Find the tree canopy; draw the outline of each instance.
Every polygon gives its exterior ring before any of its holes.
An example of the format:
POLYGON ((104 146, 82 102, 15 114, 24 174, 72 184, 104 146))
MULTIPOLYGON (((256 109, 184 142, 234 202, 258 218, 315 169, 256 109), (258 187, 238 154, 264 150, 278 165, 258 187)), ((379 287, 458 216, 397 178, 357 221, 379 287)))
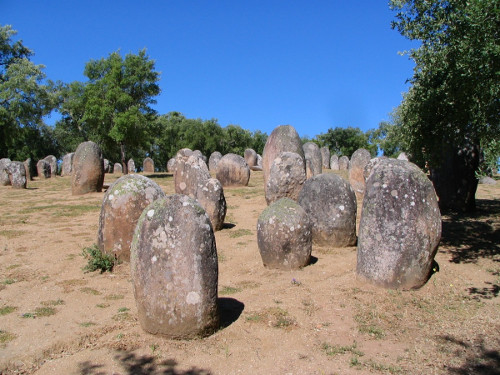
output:
POLYGON ((370 144, 368 135, 358 128, 350 127, 344 128, 337 127, 328 129, 327 133, 318 135, 317 138, 322 146, 329 147, 330 151, 340 156, 345 155, 349 157, 357 150, 361 148, 367 149, 372 154, 370 155, 375 156, 377 152, 377 146, 374 144, 370 144))

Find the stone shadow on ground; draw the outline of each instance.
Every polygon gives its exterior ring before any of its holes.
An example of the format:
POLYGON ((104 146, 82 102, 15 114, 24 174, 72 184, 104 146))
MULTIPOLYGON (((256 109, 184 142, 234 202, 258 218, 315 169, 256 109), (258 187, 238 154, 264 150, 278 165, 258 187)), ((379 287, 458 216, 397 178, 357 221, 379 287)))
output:
POLYGON ((218 299, 218 303, 220 320, 220 329, 224 329, 236 321, 237 321, 244 309, 244 304, 236 299, 223 297, 218 299))
POLYGON ((477 210, 471 214, 449 214, 443 217, 441 246, 446 246, 451 248, 444 251, 451 253, 451 262, 456 263, 474 263, 480 258, 487 258, 500 262, 500 200, 476 199, 477 210))
POLYGON ((162 178, 172 178, 173 176, 173 174, 169 173, 165 173, 159 174, 153 173, 155 174, 144 174, 145 177, 153 179, 152 178, 164 179, 162 178))

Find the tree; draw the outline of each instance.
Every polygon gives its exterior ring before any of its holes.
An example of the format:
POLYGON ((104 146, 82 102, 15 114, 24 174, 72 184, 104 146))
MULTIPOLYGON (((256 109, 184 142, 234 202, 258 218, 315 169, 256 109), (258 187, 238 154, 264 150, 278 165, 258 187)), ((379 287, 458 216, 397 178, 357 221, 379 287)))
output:
POLYGON ((349 157, 357 150, 361 148, 367 149, 374 157, 376 154, 376 146, 369 144, 367 135, 358 128, 349 127, 345 128, 337 127, 334 129, 328 129, 327 133, 318 135, 317 137, 321 145, 328 147, 330 151, 338 155, 345 155, 349 157))
POLYGON ((386 121, 382 121, 377 129, 371 130, 367 132, 368 142, 372 145, 376 146, 378 150, 382 151, 382 155, 389 157, 397 157, 403 150, 402 140, 400 138, 400 133, 399 129, 397 125, 386 121))
POLYGON ((500 136, 499 116, 500 112, 500 87, 499 83, 500 61, 500 11, 498 1, 486 0, 391 0, 390 7, 398 13, 392 27, 411 40, 420 41, 420 46, 406 53, 415 61, 414 75, 410 80, 411 86, 399 108, 402 135, 407 145, 413 161, 422 166, 428 165, 433 182, 440 200, 440 208, 470 211, 475 208, 475 192, 477 188, 476 172, 479 166, 480 148, 487 142, 500 136))
POLYGON ((57 145, 52 137, 52 131, 43 123, 43 117, 49 114, 55 106, 55 97, 53 93, 53 85, 49 82, 45 83, 45 76, 42 65, 35 65, 28 59, 33 55, 32 51, 23 45, 22 41, 13 42, 12 38, 17 33, 10 25, 0 26, 0 157, 7 157, 17 160, 23 160, 29 157, 37 159, 45 156, 49 153, 57 154, 57 145))
POLYGON ((159 75, 154 69, 154 61, 147 56, 145 50, 141 50, 138 54, 127 54, 123 59, 119 52, 113 52, 108 57, 97 60, 92 60, 86 64, 84 73, 89 79, 84 88, 84 100, 85 104, 83 117, 77 121, 84 129, 88 129, 88 137, 100 145, 104 151, 112 149, 113 145, 120 145, 120 157, 124 172, 128 172, 126 157, 126 149, 130 147, 147 149, 151 147, 150 127, 157 113, 149 106, 157 102, 153 98, 161 92, 158 85, 159 75))

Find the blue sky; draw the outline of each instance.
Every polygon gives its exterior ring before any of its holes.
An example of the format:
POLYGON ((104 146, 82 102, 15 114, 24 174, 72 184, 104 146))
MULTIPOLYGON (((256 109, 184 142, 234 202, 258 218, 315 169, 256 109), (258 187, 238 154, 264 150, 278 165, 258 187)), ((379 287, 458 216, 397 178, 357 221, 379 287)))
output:
POLYGON ((220 125, 237 124, 252 131, 260 130, 269 134, 277 125, 292 124, 301 135, 313 136, 326 132, 328 128, 353 126, 366 130, 377 127, 400 102, 407 87, 406 80, 412 76, 413 63, 397 52, 411 48, 412 44, 389 27, 394 15, 385 1, 363 0, 298 1, 206 0, 120 1, 0 0, 0 25, 10 24, 18 33, 17 38, 34 51, 33 62, 46 65, 45 72, 49 79, 70 82, 75 80, 86 81, 83 72, 86 61, 104 57, 119 49, 123 54, 136 53, 145 47, 150 59, 156 60, 156 70, 161 72, 160 90, 155 109, 161 114, 177 110, 189 118, 218 119, 220 125))

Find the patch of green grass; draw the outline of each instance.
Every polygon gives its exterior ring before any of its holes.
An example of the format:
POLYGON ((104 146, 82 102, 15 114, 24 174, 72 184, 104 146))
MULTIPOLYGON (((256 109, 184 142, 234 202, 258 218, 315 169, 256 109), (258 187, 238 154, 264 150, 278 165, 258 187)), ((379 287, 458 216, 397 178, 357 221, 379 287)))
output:
POLYGON ((97 290, 89 287, 83 287, 85 288, 81 288, 80 291, 87 294, 95 295, 99 295, 102 293, 97 290))
POLYGON ((46 317, 54 315, 57 311, 55 308, 51 307, 40 307, 35 309, 35 316, 38 317, 46 317))
POLYGON ((107 271, 111 272, 115 264, 115 258, 108 254, 102 253, 96 244, 92 245, 94 246, 83 248, 82 255, 87 259, 88 263, 83 269, 86 272, 93 272, 98 270, 102 273, 107 271))
POLYGON ((5 238, 10 239, 22 236, 24 233, 23 231, 15 230, 0 230, 0 236, 7 237, 5 238))
POLYGON ((131 314, 130 314, 127 312, 121 312, 123 313, 114 314, 116 315, 112 316, 112 319, 116 321, 133 321, 134 319, 131 314))
POLYGON ((105 303, 99 303, 101 304, 97 304, 96 307, 101 308, 105 308, 110 307, 110 305, 105 303))
POLYGON ((79 324, 80 326, 85 327, 95 326, 97 324, 93 322, 88 321, 90 322, 83 322, 79 324))
POLYGON ((360 325, 358 328, 359 332, 367 334, 377 339, 382 339, 385 335, 384 331, 379 327, 375 325, 360 325))
POLYGON ((1 330, 0 331, 0 346, 5 347, 6 343, 7 343, 10 341, 11 341, 16 338, 16 335, 13 334, 7 331, 1 330))
POLYGON ((369 369, 381 372, 388 372, 391 374, 397 374, 402 372, 402 369, 398 366, 387 365, 376 362, 372 360, 369 360, 363 363, 364 366, 369 368, 369 369))
POLYGON ((322 343, 321 348, 325 353, 326 355, 331 356, 335 356, 339 354, 351 353, 356 356, 362 356, 365 354, 357 349, 357 344, 355 341, 352 345, 346 346, 333 345, 333 346, 327 343, 322 343))
POLYGON ((122 307, 118 309, 119 314, 120 313, 123 313, 129 311, 130 309, 126 307, 122 307))
POLYGON ((111 294, 106 296, 103 298, 106 300, 119 300, 124 299, 124 295, 111 294))
POLYGON ((64 305, 65 303, 62 299, 59 299, 55 300, 51 300, 43 301, 42 300, 41 305, 46 306, 55 306, 64 305))
POLYGON ((29 312, 25 313, 24 313, 20 316, 23 318, 35 318, 36 316, 36 314, 29 312))
POLYGON ((247 229, 238 229, 233 231, 232 230, 229 234, 229 237, 232 238, 237 238, 248 235, 252 235, 253 234, 251 230, 247 229))
POLYGON ((41 212, 41 213, 50 214, 54 217, 76 217, 88 212, 94 212, 98 211, 102 208, 99 204, 87 205, 70 205, 54 204, 52 205, 32 206, 21 211, 21 213, 26 214, 41 212))
POLYGON ((254 314, 247 315, 245 319, 250 322, 260 322, 262 320, 262 316, 261 315, 257 313, 252 313, 254 314))
POLYGON ((21 267, 21 265, 19 264, 14 264, 9 266, 8 265, 7 270, 10 270, 21 267))
POLYGON ((15 311, 16 309, 17 311, 17 307, 11 306, 5 306, 0 308, 0 316, 6 315, 15 311))
POLYGON ((219 294, 222 295, 229 295, 237 293, 241 291, 241 289, 239 288, 228 286, 224 286, 219 290, 219 294))
POLYGON ((9 285, 14 283, 17 281, 14 279, 6 278, 8 279, 4 279, 1 283, 5 285, 9 285))

